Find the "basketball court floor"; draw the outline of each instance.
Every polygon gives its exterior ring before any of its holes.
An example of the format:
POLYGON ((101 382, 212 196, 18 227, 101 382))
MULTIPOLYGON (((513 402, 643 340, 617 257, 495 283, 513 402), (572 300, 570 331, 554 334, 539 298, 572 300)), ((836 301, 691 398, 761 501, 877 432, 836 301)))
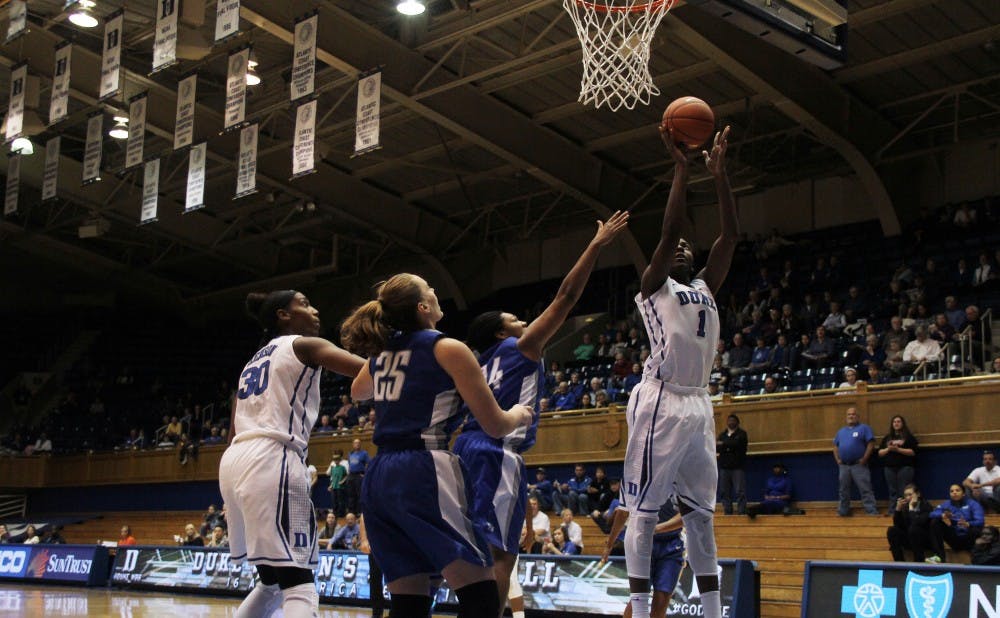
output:
MULTIPOLYGON (((218 597, 184 594, 165 594, 161 592, 145 592, 127 591, 104 588, 87 588, 29 585, 16 585, 0 584, 0 616, 7 618, 70 617, 98 616, 116 618, 160 618, 173 617, 196 618, 230 618, 235 616, 240 599, 231 597, 218 597)), ((367 618, 372 615, 370 608, 352 608, 321 605, 318 614, 318 618, 367 618)))

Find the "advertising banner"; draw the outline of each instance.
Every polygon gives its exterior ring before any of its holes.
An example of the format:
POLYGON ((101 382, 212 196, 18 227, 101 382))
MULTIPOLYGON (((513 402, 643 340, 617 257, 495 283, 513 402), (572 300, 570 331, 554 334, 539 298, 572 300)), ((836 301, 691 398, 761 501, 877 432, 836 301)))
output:
POLYGON ((76 583, 93 586, 101 586, 107 583, 108 548, 91 545, 3 545, 0 551, 0 579, 38 579, 55 582, 76 583))

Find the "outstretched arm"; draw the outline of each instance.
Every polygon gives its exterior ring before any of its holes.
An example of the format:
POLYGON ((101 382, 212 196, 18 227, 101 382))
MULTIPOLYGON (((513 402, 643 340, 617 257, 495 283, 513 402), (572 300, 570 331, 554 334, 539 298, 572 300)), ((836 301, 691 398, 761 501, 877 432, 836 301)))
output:
POLYGON ((529 325, 518 341, 518 348, 522 354, 535 361, 539 360, 546 344, 565 321, 571 309, 579 299, 591 274, 601 250, 613 241, 626 226, 630 213, 617 211, 605 222, 597 221, 597 230, 592 240, 562 282, 554 299, 538 318, 529 325))
POLYGON ((303 364, 314 367, 319 366, 347 377, 355 377, 365 363, 364 359, 343 349, 320 337, 299 337, 293 341, 293 349, 297 357, 303 364))
POLYGON ((707 168, 715 179, 720 211, 721 232, 712 247, 705 267, 697 277, 702 279, 713 293, 717 293, 728 273, 739 237, 739 226, 735 203, 725 166, 725 157, 728 146, 729 125, 723 131, 716 134, 711 151, 703 151, 707 168))
POLYGON ((660 239, 648 265, 642 274, 640 292, 643 299, 649 298, 662 285, 669 273, 673 264, 681 234, 681 230, 686 204, 686 188, 689 172, 688 161, 684 154, 673 140, 665 125, 660 125, 659 130, 662 139, 675 162, 674 175, 663 219, 660 239))

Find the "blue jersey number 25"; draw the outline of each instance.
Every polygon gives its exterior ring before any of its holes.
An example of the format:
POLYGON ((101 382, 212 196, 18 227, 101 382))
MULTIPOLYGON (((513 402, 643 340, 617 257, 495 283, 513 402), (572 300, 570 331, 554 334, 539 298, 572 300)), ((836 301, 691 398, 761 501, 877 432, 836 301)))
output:
POLYGON ((248 367, 240 377, 241 385, 237 395, 240 400, 246 399, 252 396, 258 396, 265 392, 268 386, 270 361, 266 361, 259 366, 255 367, 248 367))

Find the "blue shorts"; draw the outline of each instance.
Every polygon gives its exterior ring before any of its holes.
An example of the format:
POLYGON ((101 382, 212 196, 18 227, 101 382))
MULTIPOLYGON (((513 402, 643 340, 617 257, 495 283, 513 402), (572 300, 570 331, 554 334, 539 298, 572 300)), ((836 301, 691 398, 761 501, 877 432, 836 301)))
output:
POLYGON ((456 559, 482 566, 492 566, 492 557, 484 536, 482 526, 469 518, 470 493, 463 464, 457 456, 447 450, 380 452, 369 464, 362 485, 363 508, 366 530, 375 558, 381 567, 388 583, 409 575, 439 573, 456 559))
POLYGON ((525 521, 527 494, 525 467, 521 455, 504 448, 501 440, 493 439, 480 431, 462 433, 454 443, 453 452, 459 456, 469 473, 468 477, 472 491, 470 515, 476 522, 482 524, 488 544, 510 554, 517 554, 519 550, 520 534, 525 521))
POLYGON ((673 535, 664 539, 655 537, 652 548, 650 578, 653 590, 661 592, 672 593, 675 589, 682 569, 684 565, 684 547, 679 535, 673 535))

